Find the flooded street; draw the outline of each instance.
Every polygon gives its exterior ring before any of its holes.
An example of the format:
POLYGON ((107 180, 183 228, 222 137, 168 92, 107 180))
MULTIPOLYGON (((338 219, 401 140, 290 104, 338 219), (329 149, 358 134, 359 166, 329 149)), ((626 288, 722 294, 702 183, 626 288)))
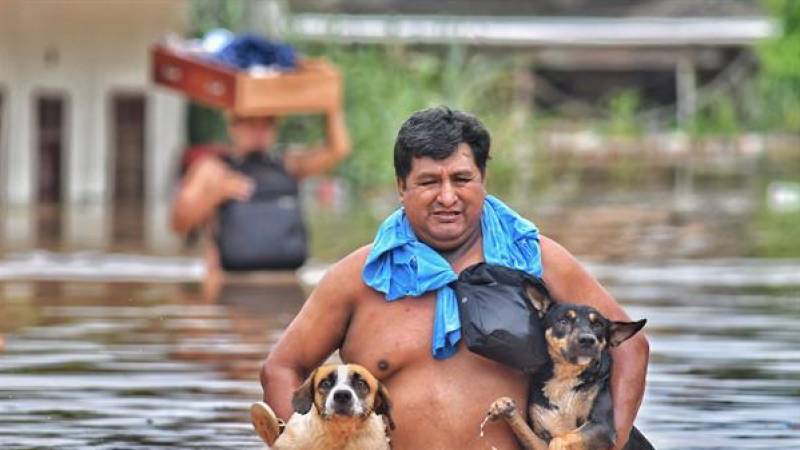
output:
MULTIPOLYGON (((31 255, 8 259, 0 266, 0 328, 6 347, 0 355, 0 449, 26 449, 263 448, 248 422, 247 407, 261 396, 256 369, 302 302, 303 295, 297 286, 281 283, 241 285, 223 292, 217 301, 207 302, 197 283, 196 260, 146 259, 134 278, 164 280, 150 283, 115 277, 115 270, 129 270, 137 257, 107 257, 103 276, 118 282, 99 282, 98 272, 59 262, 74 272, 60 275, 73 281, 43 280, 20 281, 31 255)), ((627 264, 592 264, 591 268, 635 318, 647 317, 652 353, 646 398, 637 424, 659 449, 749 449, 800 448, 800 292, 800 261, 772 262, 757 260, 693 260, 646 266, 627 264)), ((48 255, 38 255, 38 268, 47 267, 48 255)))
POLYGON ((98 448, 105 449, 160 448, 263 448, 249 423, 248 406, 261 396, 257 375, 258 365, 301 304, 302 295, 295 288, 271 287, 282 299, 264 295, 254 298, 240 292, 223 292, 222 303, 206 304, 196 286, 172 283, 154 284, 137 283, 49 282, 0 282, 0 314, 6 349, 0 358, 0 449, 56 448, 61 449, 98 448))

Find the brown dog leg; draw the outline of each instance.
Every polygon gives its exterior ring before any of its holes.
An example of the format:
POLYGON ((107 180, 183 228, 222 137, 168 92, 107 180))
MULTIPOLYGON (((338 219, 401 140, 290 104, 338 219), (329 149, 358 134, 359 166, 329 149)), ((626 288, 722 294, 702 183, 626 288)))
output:
POLYGON ((502 418, 507 422, 522 445, 528 450, 548 450, 548 445, 540 438, 536 435, 520 415, 513 400, 507 397, 501 397, 492 404, 487 414, 490 420, 494 421, 502 418))
MULTIPOLYGON (((587 450, 586 442, 583 435, 579 431, 576 431, 553 438, 550 442, 549 450, 587 450)), ((604 448, 611 448, 610 445, 604 448)))

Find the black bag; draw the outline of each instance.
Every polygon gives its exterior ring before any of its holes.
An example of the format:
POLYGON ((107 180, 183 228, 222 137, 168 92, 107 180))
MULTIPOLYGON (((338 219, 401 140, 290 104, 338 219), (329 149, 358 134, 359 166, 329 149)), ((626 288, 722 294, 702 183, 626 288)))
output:
POLYGON ((537 312, 531 304, 525 292, 525 283, 532 283, 543 288, 543 283, 537 278, 515 269, 483 263, 479 263, 462 271, 457 281, 451 283, 458 300, 462 334, 462 339, 469 350, 482 356, 529 373, 535 372, 549 359, 542 326, 537 312))
POLYGON ((255 152, 238 161, 228 158, 224 159, 231 168, 251 178, 255 184, 253 195, 246 201, 227 201, 219 208, 216 238, 222 269, 229 271, 280 269, 295 269, 303 264, 307 257, 307 233, 303 222, 299 197, 298 181, 287 172, 279 158, 265 152, 255 152))

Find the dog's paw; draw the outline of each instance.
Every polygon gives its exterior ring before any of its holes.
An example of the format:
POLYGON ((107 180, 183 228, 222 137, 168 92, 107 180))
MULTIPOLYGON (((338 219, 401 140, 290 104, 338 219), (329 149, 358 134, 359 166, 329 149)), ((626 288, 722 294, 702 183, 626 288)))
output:
POLYGON ((251 415, 251 420, 256 432, 267 445, 272 446, 280 434, 284 425, 282 420, 276 416, 272 409, 265 402, 258 402, 251 405, 250 411, 251 415))
POLYGON ((578 433, 570 433, 553 438, 549 443, 548 450, 585 450, 586 446, 582 436, 578 433))
POLYGON ((506 397, 501 397, 494 402, 490 407, 487 413, 488 418, 491 420, 497 420, 501 418, 508 418, 513 416, 516 412, 516 405, 513 399, 506 397))

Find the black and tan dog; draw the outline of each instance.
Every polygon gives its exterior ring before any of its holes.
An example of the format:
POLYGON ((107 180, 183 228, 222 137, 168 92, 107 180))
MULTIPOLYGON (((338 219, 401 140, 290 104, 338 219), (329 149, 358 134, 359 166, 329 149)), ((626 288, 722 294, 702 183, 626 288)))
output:
POLYGON ((278 434, 277 420, 269 407, 260 401, 251 407, 253 423, 259 435, 274 450, 390 450, 387 428, 395 428, 390 413, 391 405, 387 390, 365 367, 353 364, 331 364, 322 366, 315 370, 294 393, 292 403, 295 413, 286 424, 283 432, 275 439, 278 434))
MULTIPOLYGON (((617 322, 609 320, 592 307, 552 301, 544 285, 537 282, 526 286, 527 294, 542 320, 550 360, 543 369, 532 376, 527 410, 532 429, 517 410, 513 400, 506 397, 498 399, 490 408, 488 415, 491 420, 505 419, 527 450, 596 450, 612 448, 616 437, 613 419, 613 408, 609 385, 612 360, 608 349, 619 345, 640 330, 647 320, 635 322, 617 322)), ((646 440, 634 429, 633 434, 646 440)))

